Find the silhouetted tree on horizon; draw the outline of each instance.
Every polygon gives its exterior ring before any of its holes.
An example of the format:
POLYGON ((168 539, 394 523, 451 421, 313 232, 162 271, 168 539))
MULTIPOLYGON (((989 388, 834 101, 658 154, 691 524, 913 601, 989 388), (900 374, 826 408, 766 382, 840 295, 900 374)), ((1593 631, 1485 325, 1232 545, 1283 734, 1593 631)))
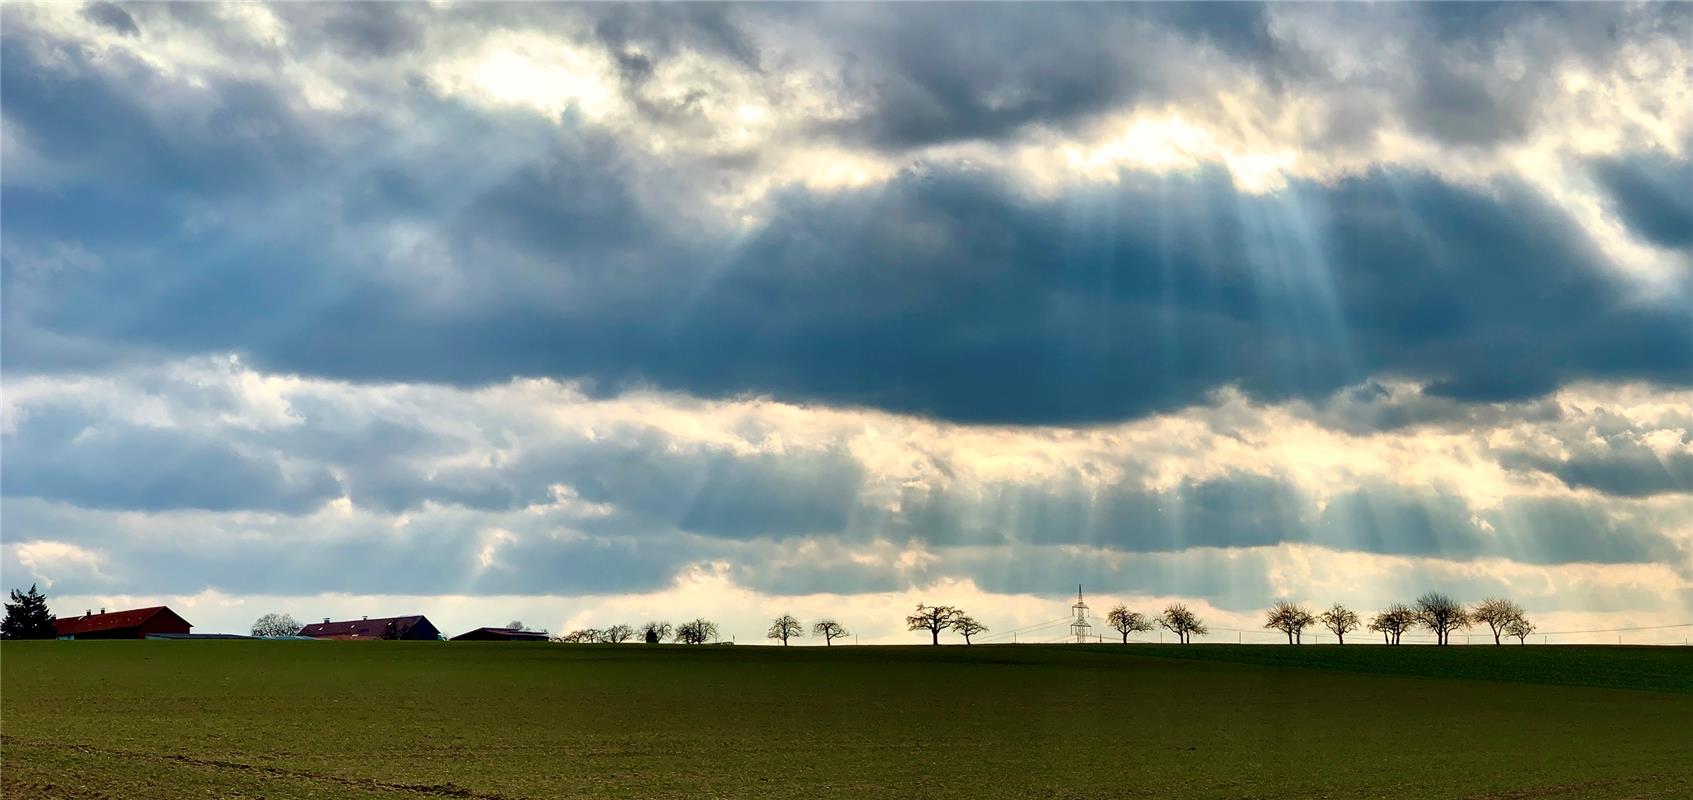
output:
POLYGON ((4 604, 4 618, 0 620, 0 638, 11 640, 51 639, 56 638, 54 618, 47 604, 46 596, 38 590, 36 585, 32 584, 26 593, 14 589, 10 593, 11 601, 4 604))
POLYGON ((1526 618, 1524 609, 1514 602, 1504 598, 1490 597, 1477 604, 1470 615, 1473 620, 1487 624, 1492 633, 1496 646, 1501 644, 1501 636, 1514 621, 1526 618))
POLYGON ((1158 618, 1158 623, 1165 628, 1178 636, 1178 640, 1184 644, 1190 643, 1192 635, 1206 635, 1208 630, 1201 620, 1183 604, 1176 603, 1168 606, 1158 618))
POLYGON ((1433 632, 1436 636, 1438 645, 1448 645, 1451 631, 1468 627, 1472 621, 1465 607, 1448 596, 1437 592, 1430 592, 1419 597, 1416 602, 1416 618, 1418 623, 1433 632))
POLYGON ((1359 615, 1342 605, 1337 603, 1328 610, 1319 615, 1319 619, 1328 630, 1336 635, 1340 645, 1344 645, 1344 635, 1358 628, 1360 624, 1360 619, 1359 615))
POLYGON ((914 614, 906 617, 906 622, 910 631, 926 630, 932 633, 932 645, 938 645, 938 636, 941 631, 951 628, 955 620, 964 614, 961 610, 950 606, 929 606, 919 603, 914 614))
POLYGON ((1153 628, 1153 622, 1144 615, 1137 612, 1130 611, 1125 605, 1119 604, 1110 609, 1107 615, 1107 624, 1121 634, 1122 642, 1126 645, 1129 634, 1139 632, 1150 632, 1153 628))
POLYGON ((971 644, 971 637, 988 630, 988 627, 979 623, 971 616, 960 614, 951 624, 951 629, 964 637, 966 645, 971 644))
POLYGON ((1525 644, 1527 636, 1532 634, 1536 629, 1535 625, 1524 617, 1520 617, 1509 622, 1504 630, 1507 635, 1515 637, 1519 639, 1519 645, 1525 644))
POLYGON ((804 630, 800 622, 791 615, 785 614, 774 620, 767 632, 767 638, 780 640, 783 646, 787 646, 789 638, 803 636, 804 630))
POLYGON ((626 624, 615 624, 601 631, 600 641, 607 643, 621 643, 627 641, 635 636, 634 628, 626 624))
POLYGON ((850 634, 845 628, 832 619, 824 619, 812 625, 812 635, 825 637, 826 646, 831 646, 833 638, 839 638, 850 634))
POLYGON ((684 623, 676 628, 675 640, 685 644, 703 644, 716 639, 719 633, 717 625, 713 622, 697 617, 694 621, 684 623))
POLYGON ((648 621, 641 626, 640 633, 645 642, 649 644, 657 644, 672 637, 675 629, 668 622, 658 621, 648 621))
POLYGON ((1286 634, 1290 645, 1302 642, 1302 629, 1316 623, 1316 618, 1309 610, 1298 604, 1285 600, 1278 600, 1266 613, 1266 622, 1264 627, 1279 630, 1286 634))
POLYGON ((1401 635, 1417 625, 1417 617, 1415 611, 1404 604, 1395 603, 1373 617, 1368 626, 1370 630, 1380 632, 1384 635, 1384 644, 1399 645, 1401 635))

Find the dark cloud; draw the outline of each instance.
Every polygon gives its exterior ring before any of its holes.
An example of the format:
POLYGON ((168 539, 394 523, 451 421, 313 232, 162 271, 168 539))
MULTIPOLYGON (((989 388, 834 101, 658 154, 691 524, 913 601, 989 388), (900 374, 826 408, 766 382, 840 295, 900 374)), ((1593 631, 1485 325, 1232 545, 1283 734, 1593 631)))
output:
POLYGON ((1168 553, 1200 548, 1226 549, 1307 543, 1345 552, 1454 559, 1505 558, 1524 563, 1652 563, 1680 560, 1676 546, 1643 521, 1610 516, 1604 510, 1573 501, 1511 498, 1499 509, 1475 509, 1455 494, 1382 485, 1365 486, 1328 499, 1322 506, 1289 483, 1273 477, 1237 474, 1224 478, 1192 482, 1158 493, 1127 484, 1086 491, 1062 486, 992 487, 965 497, 906 498, 901 504, 912 512, 890 522, 889 530, 940 545, 1081 545, 1122 553, 1168 553))
POLYGON ((1371 380, 1357 386, 1340 390, 1310 408, 1309 417, 1326 427, 1360 435, 1425 426, 1459 430, 1483 428, 1516 422, 1542 423, 1559 421, 1565 413, 1555 400, 1549 398, 1513 403, 1464 402, 1451 397, 1430 395, 1414 387, 1400 387, 1393 391, 1378 381, 1371 380))
POLYGON ((1594 175, 1609 194, 1612 208, 1632 232, 1646 240, 1666 248, 1693 249, 1693 160, 1673 158, 1655 151, 1630 157, 1598 160, 1593 166, 1594 175))
POLYGON ((1570 487, 1590 489, 1607 494, 1628 497, 1642 497, 1673 493, 1693 493, 1693 456, 1683 451, 1660 455, 1640 442, 1628 439, 1612 439, 1597 445, 1574 445, 1575 452, 1565 458, 1554 458, 1541 455, 1516 452, 1503 454, 1500 461, 1504 466, 1550 473, 1570 487))
MULTIPOLYGON (((322 524, 309 531, 254 518, 238 530, 227 529, 221 521, 189 518, 177 521, 170 531, 116 525, 104 514, 27 503, 8 503, 4 511, 9 546, 43 540, 70 544, 101 554, 99 569, 84 569, 73 564, 53 571, 55 593, 141 593, 192 594, 207 590, 238 594, 311 594, 322 593, 430 595, 597 594, 652 591, 669 585, 679 571, 715 554, 699 540, 661 533, 613 539, 566 534, 556 528, 556 520, 532 517, 505 520, 500 536, 487 527, 489 518, 453 512, 420 516, 401 527, 388 521, 319 519, 322 524)), ((4 566, 9 575, 28 572, 17 560, 16 547, 6 548, 4 566)))
MULTIPOLYGON (((114 268, 30 277, 5 255, 4 354, 10 369, 41 370, 134 352, 242 351, 263 368, 342 378, 475 384, 519 375, 587 378, 601 393, 648 385, 706 396, 765 394, 796 401, 868 406, 968 422, 1089 423, 1184 407, 1231 383, 1260 399, 1321 398, 1375 376, 1428 382, 1428 397, 1487 403, 1535 397, 1574 380, 1642 380, 1682 386, 1693 380, 1693 317, 1684 306, 1638 304, 1570 221, 1528 189, 1505 181, 1481 190, 1449 185, 1430 175, 1384 169, 1326 185, 1298 182, 1273 195, 1242 195, 1220 171, 1154 177, 1126 172, 1117 186, 1074 187, 1055 199, 1032 199, 998 179, 957 164, 933 164, 869 189, 820 193, 788 189, 762 226, 739 238, 707 232, 678 211, 688 204, 613 139, 570 122, 476 112, 416 92, 398 100, 432 125, 407 142, 412 155, 396 161, 391 133, 356 115, 332 138, 303 123, 268 89, 234 81, 191 90, 167 85, 145 65, 65 50, 52 70, 28 31, 8 34, 3 77, 10 131, 89 176, 47 189, 6 185, 8 242, 74 242, 114 268), (443 281, 382 243, 396 225, 428 230, 448 273, 443 281), (141 100, 159 95, 199 109, 165 124, 141 100), (465 151, 463 141, 502 140, 499 155, 465 151)), ((1043 75, 1036 64, 1007 73, 1043 75)))
POLYGON ((281 4, 272 8, 290 29, 289 42, 298 48, 324 47, 342 56, 355 59, 372 59, 389 58, 419 47, 425 39, 425 24, 413 8, 402 4, 343 2, 315 2, 308 4, 281 4))
POLYGON ((16 433, 6 435, 6 467, 3 477, 4 494, 62 501, 89 508, 148 510, 201 509, 216 511, 257 510, 302 513, 342 494, 339 483, 328 470, 314 463, 291 468, 277 461, 273 452, 246 452, 218 438, 162 429, 141 427, 74 414, 49 412, 32 414, 16 433))
POLYGON ((131 15, 118 5, 108 2, 92 2, 83 7, 82 14, 85 18, 100 25, 127 36, 139 36, 140 29, 131 15))

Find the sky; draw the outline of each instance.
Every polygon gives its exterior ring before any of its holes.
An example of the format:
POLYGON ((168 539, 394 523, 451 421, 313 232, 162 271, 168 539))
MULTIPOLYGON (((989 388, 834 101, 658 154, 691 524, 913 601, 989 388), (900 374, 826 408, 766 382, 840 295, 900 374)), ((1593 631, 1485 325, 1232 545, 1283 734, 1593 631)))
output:
MULTIPOLYGON (((962 605, 1000 637, 1066 615, 1078 583, 1095 610, 1187 603, 1215 628, 1211 640, 1275 640, 1260 615, 1276 599, 1371 610, 1430 591, 1517 599, 1547 633, 1693 623, 1693 4, 898 5, 188 4, 6 4, 0 11, 0 569, 7 589, 38 583, 61 614, 166 602, 203 631, 242 631, 263 612, 314 619, 425 613, 448 634, 516 619, 549 631, 707 616, 737 642, 760 642, 771 616, 835 617, 864 642, 923 642, 901 622, 916 602, 962 605)), ((1684 628, 1628 632, 1627 641, 1681 640, 1684 628)))

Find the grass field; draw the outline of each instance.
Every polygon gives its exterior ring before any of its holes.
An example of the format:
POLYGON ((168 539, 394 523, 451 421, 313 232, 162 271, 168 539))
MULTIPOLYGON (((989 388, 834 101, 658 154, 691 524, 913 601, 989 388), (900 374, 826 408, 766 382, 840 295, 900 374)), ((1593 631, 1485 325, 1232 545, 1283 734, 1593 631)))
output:
POLYGON ((1693 648, 1541 647, 1373 648, 1034 646, 807 648, 203 641, 199 642, 12 642, 0 648, 0 795, 11 798, 649 797, 1008 798, 1693 798, 1693 648))

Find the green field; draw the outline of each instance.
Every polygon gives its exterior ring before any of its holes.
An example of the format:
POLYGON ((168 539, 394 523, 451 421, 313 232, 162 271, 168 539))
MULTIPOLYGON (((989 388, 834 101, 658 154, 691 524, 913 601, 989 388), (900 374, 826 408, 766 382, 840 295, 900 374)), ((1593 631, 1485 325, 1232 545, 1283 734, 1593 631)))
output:
POLYGON ((484 643, 152 642, 12 642, 0 646, 0 796, 14 798, 628 797, 1030 798, 1688 798, 1693 792, 1693 648, 1469 647, 1033 646, 806 648, 489 644, 484 643))

